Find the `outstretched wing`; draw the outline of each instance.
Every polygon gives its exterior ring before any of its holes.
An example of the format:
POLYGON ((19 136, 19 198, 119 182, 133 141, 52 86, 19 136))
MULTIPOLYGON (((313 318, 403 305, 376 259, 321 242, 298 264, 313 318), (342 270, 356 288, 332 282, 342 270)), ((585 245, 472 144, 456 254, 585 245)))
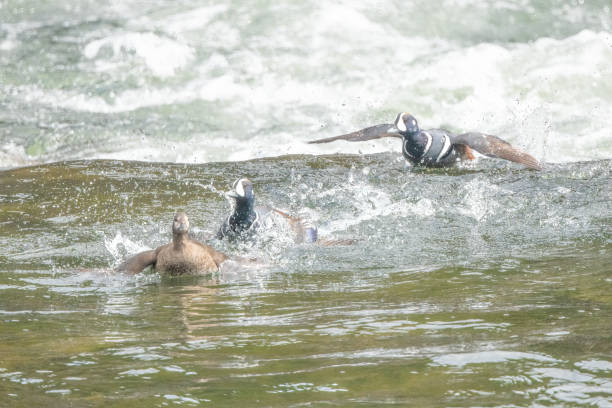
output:
POLYGON ((326 143, 338 140, 345 140, 353 142, 358 141, 363 141, 386 137, 395 137, 402 138, 398 133, 389 133, 389 131, 395 129, 393 124, 381 124, 359 130, 359 131, 332 137, 320 139, 307 142, 310 144, 326 143))
POLYGON ((299 217, 293 216, 286 213, 280 210, 274 208, 271 210, 288 220, 291 228, 295 235, 295 239, 297 243, 307 242, 309 243, 316 242, 318 238, 317 229, 313 224, 299 217))
POLYGON ((507 142, 495 136, 474 132, 451 136, 453 144, 460 144, 465 145, 487 156, 491 157, 500 158, 522 164, 532 169, 541 170, 541 166, 537 160, 527 153, 513 147, 507 142))
POLYGON ((139 273, 148 266, 156 263, 157 257, 157 250, 150 250, 142 252, 131 257, 126 260, 118 266, 117 271, 121 272, 125 272, 135 274, 139 273))
POLYGON ((292 229, 296 235, 296 242, 300 243, 304 242, 309 243, 315 243, 322 246, 342 246, 353 245, 356 241, 352 239, 335 239, 323 238, 318 235, 317 227, 310 222, 299 217, 292 216, 277 209, 273 209, 276 213, 289 220, 292 229))

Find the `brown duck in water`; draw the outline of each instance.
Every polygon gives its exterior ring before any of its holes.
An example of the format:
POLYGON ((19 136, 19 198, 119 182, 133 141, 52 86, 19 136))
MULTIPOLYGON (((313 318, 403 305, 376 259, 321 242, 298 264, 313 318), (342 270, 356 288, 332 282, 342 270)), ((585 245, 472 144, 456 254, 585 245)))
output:
POLYGON ((226 255, 209 246, 188 237, 189 223, 187 215, 183 212, 179 212, 174 217, 172 228, 173 237, 171 243, 161 246, 156 249, 143 252, 129 258, 118 267, 118 271, 136 274, 151 265, 161 274, 173 275, 204 274, 218 271, 221 263, 228 259, 226 255))

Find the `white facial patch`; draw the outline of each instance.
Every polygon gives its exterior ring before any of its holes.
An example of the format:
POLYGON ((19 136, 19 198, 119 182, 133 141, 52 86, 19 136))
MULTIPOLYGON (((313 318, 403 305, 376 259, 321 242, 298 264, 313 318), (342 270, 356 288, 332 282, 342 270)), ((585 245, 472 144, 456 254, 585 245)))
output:
POLYGON ((401 113, 398 117, 396 121, 396 128, 402 132, 406 132, 407 130, 403 119, 404 113, 401 113))
POLYGON ((239 179, 237 183, 235 189, 236 193, 241 197, 244 197, 245 195, 244 187, 243 186, 243 179, 239 179))

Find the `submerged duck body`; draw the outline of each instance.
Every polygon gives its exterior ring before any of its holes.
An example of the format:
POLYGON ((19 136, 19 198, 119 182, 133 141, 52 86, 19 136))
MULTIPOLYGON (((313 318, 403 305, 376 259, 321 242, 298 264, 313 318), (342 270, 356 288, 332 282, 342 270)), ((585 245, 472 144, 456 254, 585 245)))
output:
POLYGON ((421 130, 417 121, 410 113, 400 113, 393 124, 381 124, 362 129, 358 131, 333 137, 315 140, 308 143, 326 143, 338 140, 357 141, 363 141, 387 137, 394 137, 402 139, 402 154, 406 160, 415 165, 420 165, 428 167, 442 167, 451 166, 460 160, 474 160, 473 149, 489 157, 500 158, 522 164, 532 169, 541 170, 541 167, 537 160, 527 153, 515 148, 505 141, 495 136, 476 132, 454 134, 444 129, 421 130))
POLYGON ((187 215, 181 212, 175 215, 172 227, 173 238, 171 243, 161 246, 156 249, 140 253, 128 259, 117 268, 121 272, 138 273, 149 266, 154 266, 158 273, 174 276, 179 275, 194 275, 215 272, 219 270, 219 265, 226 260, 227 256, 211 247, 188 237, 189 223, 187 215))
POLYGON ((298 217, 292 216, 282 211, 266 206, 255 206, 255 196, 252 182, 246 178, 240 178, 234 182, 232 189, 226 196, 230 202, 231 208, 231 212, 222 224, 217 233, 216 237, 219 239, 227 239, 231 241, 248 239, 253 238, 256 234, 258 229, 263 227, 275 214, 288 221, 291 228, 294 234, 294 239, 298 244, 303 242, 310 243, 317 241, 318 236, 316 227, 298 217))
POLYGON ((217 233, 217 238, 222 239, 226 238, 229 240, 243 239, 252 236, 261 225, 262 222, 268 214, 268 209, 264 207, 255 207, 255 199, 253 186, 249 179, 238 179, 233 183, 232 190, 225 194, 231 206, 231 212, 222 224, 217 233))

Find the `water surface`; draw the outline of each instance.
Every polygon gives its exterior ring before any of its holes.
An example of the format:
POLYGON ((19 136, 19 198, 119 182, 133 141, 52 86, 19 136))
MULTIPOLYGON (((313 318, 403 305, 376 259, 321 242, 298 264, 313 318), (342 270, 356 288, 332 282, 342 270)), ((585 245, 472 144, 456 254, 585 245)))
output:
POLYGON ((610 406, 612 390, 610 262, 611 222, 610 161, 550 165, 542 172, 527 171, 511 164, 481 160, 478 165, 444 171, 406 168, 399 153, 364 156, 297 156, 233 163, 196 165, 80 160, 0 172, 1 315, 0 384, 10 406, 66 406, 161 406, 178 404, 223 406, 382 405, 417 406, 610 406), (260 243, 239 246, 210 242, 228 254, 257 257, 264 266, 230 269, 202 278, 166 279, 151 272, 135 277, 111 273, 124 255, 168 242, 173 211, 184 208, 190 215, 195 234, 202 237, 214 232, 228 210, 222 194, 237 176, 246 174, 254 181, 258 201, 310 217, 328 238, 357 238, 355 245, 342 247, 294 246, 281 227, 273 228, 260 243))
POLYGON ((309 153, 398 151, 394 141, 347 145, 307 146, 305 141, 393 120, 398 112, 411 111, 425 128, 445 126, 458 131, 479 130, 499 135, 548 162, 608 159, 612 156, 612 6, 608 0, 530 0, 484 2, 476 0, 369 0, 356 3, 325 0, 277 3, 263 0, 243 0, 228 2, 182 0, 170 1, 5 0, 0 8, 0 168, 68 159, 101 158, 198 163, 248 159, 288 154, 309 153))

